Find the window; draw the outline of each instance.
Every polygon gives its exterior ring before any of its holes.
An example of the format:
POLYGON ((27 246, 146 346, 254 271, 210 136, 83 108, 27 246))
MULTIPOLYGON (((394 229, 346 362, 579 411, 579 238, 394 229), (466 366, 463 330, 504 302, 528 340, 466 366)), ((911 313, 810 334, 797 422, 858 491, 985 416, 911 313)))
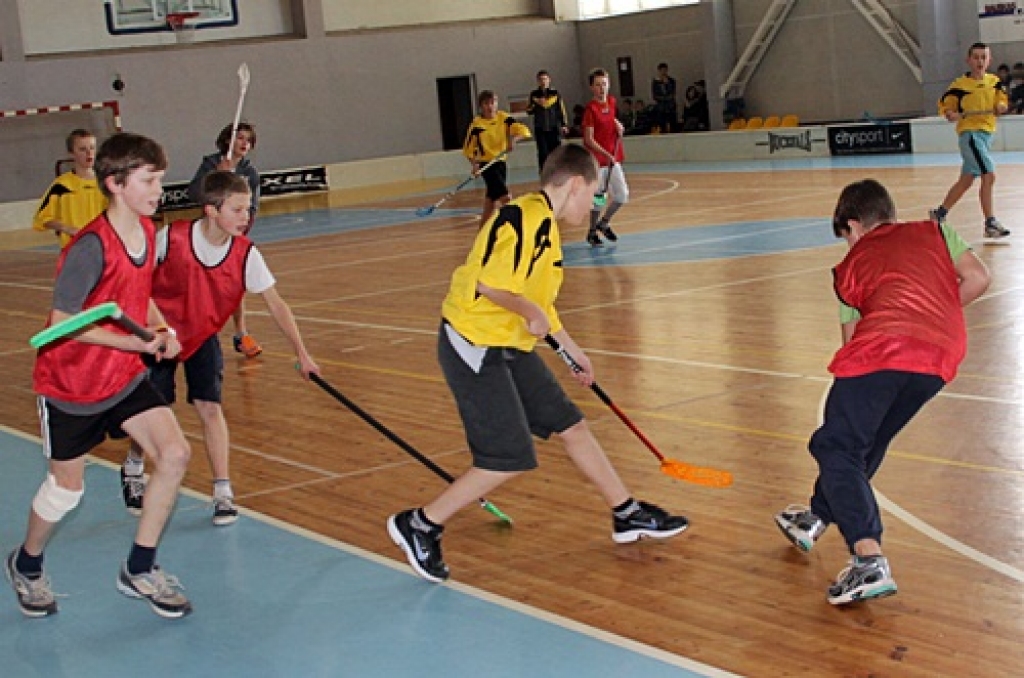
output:
POLYGON ((664 8, 698 4, 699 0, 563 0, 556 4, 564 7, 567 18, 573 18, 579 20, 587 20, 664 8), (574 4, 576 7, 567 7, 574 4))

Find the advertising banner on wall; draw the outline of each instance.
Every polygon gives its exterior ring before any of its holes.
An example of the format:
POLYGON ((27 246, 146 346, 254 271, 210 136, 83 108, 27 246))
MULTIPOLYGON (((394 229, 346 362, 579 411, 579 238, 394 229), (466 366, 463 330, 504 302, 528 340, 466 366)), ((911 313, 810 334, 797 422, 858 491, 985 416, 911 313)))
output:
MULTIPOLYGON (((327 169, 323 166, 308 167, 264 172, 260 174, 260 197, 276 196, 292 193, 328 190, 327 169)), ((190 209, 198 206, 188 195, 189 181, 164 184, 164 193, 161 204, 161 211, 190 209)))
POLYGON ((897 123, 881 123, 829 126, 827 131, 830 151, 833 156, 901 153, 912 153, 911 125, 905 121, 897 123))
POLYGON ((987 43, 994 43, 1015 42, 1024 40, 1024 1, 1016 1, 994 2, 990 0, 978 0, 979 16, 979 36, 981 41, 987 43))

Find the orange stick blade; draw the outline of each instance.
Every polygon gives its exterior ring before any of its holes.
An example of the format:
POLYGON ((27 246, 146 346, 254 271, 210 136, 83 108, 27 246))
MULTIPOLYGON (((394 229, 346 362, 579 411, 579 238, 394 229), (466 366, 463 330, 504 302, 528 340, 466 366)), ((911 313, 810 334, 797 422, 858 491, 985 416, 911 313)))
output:
POLYGON ((671 477, 690 483, 713 488, 722 488, 729 487, 733 481, 733 475, 728 471, 698 466, 666 458, 661 463, 661 471, 671 477))

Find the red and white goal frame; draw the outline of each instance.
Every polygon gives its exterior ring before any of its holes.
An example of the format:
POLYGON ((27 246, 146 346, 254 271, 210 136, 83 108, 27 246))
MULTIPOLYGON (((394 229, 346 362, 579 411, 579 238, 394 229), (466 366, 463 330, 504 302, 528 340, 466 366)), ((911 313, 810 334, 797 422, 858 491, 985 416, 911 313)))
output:
MULTIPOLYGON (((71 113, 87 111, 97 111, 106 112, 109 116, 106 132, 112 133, 122 131, 122 122, 120 113, 119 102, 115 100, 77 103, 9 110, 0 110, 0 119, 9 118, 24 118, 50 114, 71 113)), ((55 177, 63 173, 63 166, 71 162, 70 158, 60 158, 54 165, 55 177)))

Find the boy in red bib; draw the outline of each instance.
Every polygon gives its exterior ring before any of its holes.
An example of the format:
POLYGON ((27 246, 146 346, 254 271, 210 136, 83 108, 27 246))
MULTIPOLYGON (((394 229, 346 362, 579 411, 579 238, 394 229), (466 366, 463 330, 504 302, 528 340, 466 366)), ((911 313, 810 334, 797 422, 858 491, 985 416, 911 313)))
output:
POLYGON ((809 552, 830 523, 836 523, 853 558, 828 591, 828 601, 834 606, 891 595, 898 590, 881 547, 882 523, 870 482, 879 468, 891 441, 913 416, 954 377, 966 350, 966 331, 962 308, 981 296, 991 282, 986 267, 953 229, 935 221, 897 223, 895 206, 885 187, 871 179, 848 185, 839 198, 833 221, 835 235, 846 239, 851 249, 834 271, 834 285, 840 304, 843 344, 828 367, 835 377, 826 402, 823 423, 810 439, 809 450, 820 468, 809 507, 793 504, 775 516, 778 528, 800 551, 809 552))
MULTIPOLYGON (((183 363, 188 390, 187 401, 195 406, 203 426, 204 438, 214 480, 214 524, 220 526, 234 523, 238 515, 229 476, 229 435, 221 404, 223 357, 218 334, 240 305, 245 292, 261 293, 275 322, 292 345, 304 377, 319 372, 302 341, 291 311, 275 288, 276 282, 259 251, 245 235, 250 217, 250 191, 246 180, 231 171, 215 171, 207 175, 202 184, 203 219, 176 221, 157 235, 157 265, 153 282, 153 297, 174 329, 182 350, 175 361, 161 361, 150 368, 150 380, 168 403, 175 402, 175 373, 178 363, 183 363)), ((121 472, 125 504, 131 513, 142 511, 144 488, 142 452, 134 440, 121 472)))
MULTIPOLYGON (((56 602, 43 568, 43 551, 58 522, 76 507, 84 492, 85 455, 108 436, 119 438, 127 435, 140 442, 154 463, 146 510, 142 512, 132 549, 117 578, 117 588, 127 596, 146 599, 157 614, 171 618, 183 617, 192 610, 175 577, 165 574, 155 562, 158 542, 173 508, 191 451, 170 409, 148 381, 140 354, 153 354, 158 362, 176 356, 180 347, 172 334, 160 333, 148 343, 105 320, 73 336, 40 349, 34 371, 44 450, 49 460, 47 477, 33 499, 25 541, 3 563, 24 615, 37 618, 57 613, 56 602)), ((166 327, 165 320, 150 297, 155 256, 154 227, 150 219, 160 202, 166 157, 158 143, 139 135, 122 133, 110 137, 100 148, 95 162, 98 185, 110 201, 109 208, 75 235, 59 257, 50 324, 57 323, 82 310, 109 301, 116 302, 127 316, 155 328, 166 327)))

